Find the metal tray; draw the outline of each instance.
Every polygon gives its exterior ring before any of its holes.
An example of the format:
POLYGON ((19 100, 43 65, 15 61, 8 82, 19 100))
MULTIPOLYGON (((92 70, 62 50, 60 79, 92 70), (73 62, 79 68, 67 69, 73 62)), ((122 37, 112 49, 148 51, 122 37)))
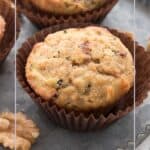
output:
MULTIPOLYGON (((41 134, 37 142, 33 145, 32 150, 95 150, 133 150, 133 111, 125 117, 114 123, 108 127, 100 131, 95 132, 81 133, 71 131, 60 127, 54 124, 50 121, 42 110, 38 108, 37 104, 34 104, 30 97, 22 89, 17 81, 17 111, 22 111, 26 113, 29 117, 33 119, 40 128, 41 134)), ((133 24, 133 0, 120 0, 113 10, 111 12, 105 19, 102 24, 103 25, 119 29, 125 31, 134 32, 135 30, 133 24)), ((13 94, 14 90, 12 80, 14 79, 14 75, 13 71, 14 67, 13 60, 15 51, 13 51, 1 68, 0 71, 0 83, 4 88, 4 90, 1 86, 0 90, 2 105, 0 105, 0 111, 7 110, 13 111, 14 106, 13 99, 13 94)), ((136 34, 136 38, 141 44, 145 46, 150 35, 150 7, 144 5, 139 1, 137 1, 136 12, 136 21, 137 27, 136 34)), ((150 122, 150 95, 145 101, 136 111, 136 120, 137 148, 150 134, 149 126, 150 122)), ((24 41, 38 30, 28 21, 29 20, 22 15, 22 26, 20 36, 17 42, 17 48, 19 48, 24 41)), ((146 149, 141 149, 140 146, 138 150, 148 150, 146 149)))

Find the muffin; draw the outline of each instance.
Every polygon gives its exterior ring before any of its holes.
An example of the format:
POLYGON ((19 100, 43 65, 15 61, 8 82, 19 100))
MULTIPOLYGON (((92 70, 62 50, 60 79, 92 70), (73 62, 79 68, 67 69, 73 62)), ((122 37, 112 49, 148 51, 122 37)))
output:
POLYGON ((77 1, 71 0, 35 0, 37 1, 33 0, 24 0, 27 4, 31 3, 32 4, 38 8, 46 12, 57 14, 61 14, 68 15, 75 14, 88 11, 92 10, 99 7, 103 5, 107 0, 92 0, 88 1, 82 0, 75 0, 77 1))
MULTIPOLYGON (((56 48, 56 54, 52 53, 50 54, 49 51, 41 50, 41 56, 38 55, 35 49, 35 55, 34 62, 37 55, 40 59, 37 59, 37 65, 33 66, 33 65, 30 66, 32 72, 32 67, 35 68, 35 72, 29 77, 27 72, 30 61, 30 55, 34 56, 33 55, 35 47, 41 47, 45 44, 44 48, 48 47, 49 50, 52 51, 51 45, 56 45, 56 42, 49 42, 53 39, 55 39, 55 34, 57 33, 64 32, 63 40, 65 44, 60 47, 64 47, 68 39, 64 40, 67 32, 68 35, 69 30, 81 30, 80 34, 79 34, 74 42, 75 44, 79 37, 81 41, 81 36, 84 32, 80 29, 93 28, 101 29, 98 26, 90 23, 77 23, 73 22, 69 24, 67 23, 49 27, 40 31, 25 41, 22 45, 17 54, 16 61, 17 77, 23 89, 25 90, 35 103, 39 105, 41 109, 45 111, 51 121, 65 128, 78 131, 86 131, 100 129, 105 127, 109 125, 113 122, 117 120, 126 115, 134 109, 134 105, 139 106, 144 100, 147 96, 147 94, 150 89, 150 53, 145 51, 143 47, 138 44, 138 42, 135 42, 132 36, 125 32, 119 31, 115 29, 106 28, 104 30, 121 42, 121 45, 123 45, 120 50, 127 49, 127 55, 123 53, 115 53, 124 58, 128 63, 132 61, 130 57, 130 52, 133 57, 135 49, 136 51, 135 65, 130 65, 128 69, 135 66, 136 74, 135 83, 136 88, 135 90, 136 96, 133 100, 134 88, 132 85, 133 79, 124 75, 127 79, 132 88, 127 92, 122 90, 122 96, 114 101, 112 99, 112 104, 110 107, 107 101, 104 102, 108 104, 105 108, 99 107, 96 108, 94 107, 87 108, 87 105, 80 103, 81 106, 76 107, 72 107, 64 106, 62 103, 58 102, 58 94, 52 94, 54 90, 58 91, 60 87, 54 88, 57 84, 50 79, 48 86, 54 83, 54 87, 50 88, 51 92, 51 98, 47 97, 44 99, 45 95, 39 94, 37 93, 40 88, 35 89, 29 82, 39 82, 39 80, 35 80, 35 78, 30 81, 29 80, 38 73, 37 79, 41 79, 40 83, 43 83, 43 79, 47 78, 47 72, 50 72, 50 78, 52 78, 52 71, 51 71, 54 67, 51 69, 44 69, 49 71, 44 71, 44 76, 39 69, 39 64, 42 64, 41 67, 45 68, 42 62, 46 59, 44 54, 51 55, 50 59, 56 67, 56 63, 57 59, 60 58, 59 63, 62 61, 62 57, 66 55, 61 53, 65 48, 61 48, 61 52, 58 56, 58 50, 56 48), (45 40, 45 37, 51 37, 50 41, 45 40), (53 56, 56 58, 54 62, 51 58, 53 56), (72 28, 74 29, 67 29, 72 28), (38 61, 41 60, 41 62, 38 61)), ((82 61, 73 61, 72 67, 76 68, 90 64, 91 58, 85 58, 84 64, 80 65, 82 61)), ((64 66, 62 68, 63 63, 59 65, 59 70, 55 79, 61 74, 62 74, 64 66)), ((111 39, 108 35, 104 40, 109 39, 110 42, 105 42, 108 44, 109 43, 113 46, 111 39)), ((57 83, 63 88, 67 87, 65 86, 61 80, 57 83)), ((72 104, 76 103, 79 99, 74 98, 72 104)), ((66 57, 64 60, 71 62, 70 58, 66 57)), ((70 42, 74 38, 74 34, 71 35, 70 42)), ((101 64, 97 59, 95 63, 101 64)), ((110 86, 115 86, 110 81, 110 86)), ((87 39, 92 36, 86 36, 87 39)), ((120 62, 118 57, 116 61, 120 62)), ((94 75, 92 81, 94 81, 95 79, 94 75)), ((66 47, 70 47, 69 46, 68 42, 66 47)), ((81 75, 78 70, 77 74, 81 75)), ((115 45, 119 45, 117 41, 115 45)), ((75 46, 72 48, 70 45, 72 51, 76 52, 72 50, 75 46)), ((124 65, 124 61, 120 64, 124 65)), ((77 77, 72 79, 78 79, 78 75, 77 77)), ((36 87, 40 87, 34 84, 32 83, 36 87)), ((64 103, 66 98, 64 98, 63 103, 64 103)), ((94 34, 93 29, 92 30, 92 34, 94 34)), ((94 41, 97 40, 95 36, 94 41)), ((74 83, 70 80, 72 83, 71 87, 74 83)), ((97 102, 93 100, 96 105, 97 102)), ((98 45, 99 48, 103 47, 98 45)), ((76 50, 78 52, 78 46, 76 50)), ((113 59, 110 59, 112 63, 113 59)), ((85 51, 90 51, 86 49, 85 51)), ((112 58, 117 58, 113 56, 112 58)), ((68 74, 68 79, 70 77, 68 74)), ((106 50, 108 49, 106 46, 106 50)), ((103 43, 102 41, 99 42, 103 43)), ((112 82, 115 83, 115 81, 112 82)))
POLYGON ((6 23, 3 17, 0 15, 0 43, 2 39, 3 38, 6 26, 6 23))
POLYGON ((18 37, 19 29, 19 24, 18 17, 16 17, 16 25, 15 22, 15 9, 13 5, 12 7, 12 2, 9 0, 0 0, 0 63, 4 62, 4 61, 8 55, 12 48, 15 42, 15 26, 16 28, 16 34, 18 37))
POLYGON ((109 12, 117 2, 119 0, 92 0, 88 1, 82 0, 36 0, 18 0, 17 5, 20 11, 21 12, 25 14, 34 24, 41 28, 47 27, 51 25, 61 24, 65 22, 65 23, 78 22, 89 22, 102 21, 103 19, 109 12))
POLYGON ((134 67, 132 57, 127 47, 121 42, 119 38, 110 33, 107 29, 101 27, 89 26, 84 28, 72 28, 60 31, 50 34, 45 38, 43 42, 35 44, 27 60, 25 72, 26 72, 26 78, 29 84, 36 94, 40 96, 45 102, 49 102, 55 104, 60 107, 69 110, 88 112, 99 109, 100 110, 104 110, 117 103, 121 97, 129 91, 133 84, 134 67))

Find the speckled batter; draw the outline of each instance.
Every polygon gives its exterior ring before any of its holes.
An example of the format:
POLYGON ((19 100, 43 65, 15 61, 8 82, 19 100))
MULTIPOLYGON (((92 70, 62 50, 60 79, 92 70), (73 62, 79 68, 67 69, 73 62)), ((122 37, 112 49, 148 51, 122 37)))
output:
POLYGON ((92 10, 101 6, 106 0, 24 0, 27 4, 31 3, 39 8, 43 10, 51 13, 62 14, 66 14, 66 15, 79 13, 81 12, 85 12, 91 10, 92 10))
POLYGON ((51 101, 61 107, 69 109, 85 111, 93 110, 99 108, 104 108, 117 102, 119 98, 127 92, 131 87, 133 83, 133 77, 134 69, 132 57, 129 51, 123 44, 120 39, 111 34, 107 29, 99 27, 90 26, 90 27, 74 29, 69 29, 50 34, 45 38, 44 42, 38 43, 34 46, 28 58, 26 66, 26 77, 28 82, 34 91, 39 95, 46 101, 51 101))

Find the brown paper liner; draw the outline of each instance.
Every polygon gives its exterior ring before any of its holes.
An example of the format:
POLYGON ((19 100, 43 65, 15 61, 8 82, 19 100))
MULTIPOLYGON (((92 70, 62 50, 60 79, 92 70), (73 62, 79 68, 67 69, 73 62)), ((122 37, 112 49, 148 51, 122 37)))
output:
POLYGON ((65 16, 67 15, 59 15, 49 14, 42 11, 38 9, 33 6, 29 6, 22 0, 18 0, 17 3, 17 5, 20 11, 21 12, 27 16, 30 20, 32 22, 37 26, 40 28, 49 27, 49 26, 59 24, 66 23, 70 24, 69 23, 77 22, 80 23, 87 22, 91 22, 102 21, 107 14, 108 14, 118 1, 119 0, 106 0, 106 3, 102 6, 100 8, 80 14, 65 16))
MULTIPOLYGON (((4 0, 0 0, 0 14, 4 19, 6 23, 6 26, 4 36, 2 39, 2 41, 0 43, 0 63, 2 63, 5 59, 11 50, 14 44, 15 40, 15 9, 11 7, 11 3, 10 5, 9 1, 4 0)), ((19 21, 17 17, 16 20, 17 18, 16 23, 16 34, 18 37, 19 31, 19 21)))
MULTIPOLYGON (((86 114, 82 112, 68 111, 55 105, 50 103, 51 102, 44 102, 41 97, 40 97, 33 91, 29 85, 26 80, 25 73, 25 67, 27 58, 33 47, 35 43, 43 41, 46 36, 50 33, 57 32, 55 31, 61 30, 72 27, 84 27, 92 24, 88 23, 79 24, 75 23, 70 25, 66 24, 53 26, 49 28, 47 28, 37 33, 26 41, 19 50, 17 56, 17 76, 23 88, 32 98, 48 115, 51 120, 65 128, 73 129, 74 130, 83 131, 99 129, 108 125, 118 119, 127 114, 131 111, 133 110, 133 89, 132 89, 123 97, 121 99, 118 104, 117 104, 107 114, 91 113, 86 114)), ((142 47, 136 43, 135 42, 136 54, 136 106, 140 105, 142 103, 144 99, 147 95, 147 93, 150 88, 150 52, 145 52, 143 47, 142 47)), ((113 29, 108 29, 109 31, 121 39, 121 40, 131 52, 133 56, 134 48, 134 42, 131 36, 113 29)))

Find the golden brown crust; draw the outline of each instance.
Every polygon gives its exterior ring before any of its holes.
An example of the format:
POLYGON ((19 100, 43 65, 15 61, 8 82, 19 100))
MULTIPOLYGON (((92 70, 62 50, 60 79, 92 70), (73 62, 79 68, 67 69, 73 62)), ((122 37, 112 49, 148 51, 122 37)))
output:
POLYGON ((15 142, 14 142, 15 136, 15 115, 9 112, 5 112, 0 114, 0 144, 1 144, 5 147, 14 150, 15 146, 15 144, 14 143, 16 143, 16 150, 30 150, 31 146, 39 135, 39 130, 36 126, 32 120, 27 119, 27 117, 22 113, 17 113, 16 116, 16 138, 15 142))
POLYGON ((28 82, 34 91, 44 99, 44 100, 49 101, 51 100, 59 106, 64 108, 85 111, 94 110, 94 109, 106 107, 113 104, 124 94, 131 88, 133 80, 133 70, 134 70, 132 57, 128 49, 123 45, 119 39, 110 33, 107 29, 98 27, 92 27, 85 27, 87 28, 70 29, 50 34, 45 38, 44 42, 37 43, 34 47, 28 58, 26 66, 26 77, 28 82))
POLYGON ((0 41, 1 41, 4 35, 6 24, 6 23, 3 17, 0 15, 0 41))
POLYGON ((88 1, 82 0, 23 0, 27 3, 25 4, 31 4, 31 3, 42 10, 48 12, 58 14, 62 14, 69 15, 78 13, 83 12, 89 11, 99 7, 107 0, 92 0, 88 1))

